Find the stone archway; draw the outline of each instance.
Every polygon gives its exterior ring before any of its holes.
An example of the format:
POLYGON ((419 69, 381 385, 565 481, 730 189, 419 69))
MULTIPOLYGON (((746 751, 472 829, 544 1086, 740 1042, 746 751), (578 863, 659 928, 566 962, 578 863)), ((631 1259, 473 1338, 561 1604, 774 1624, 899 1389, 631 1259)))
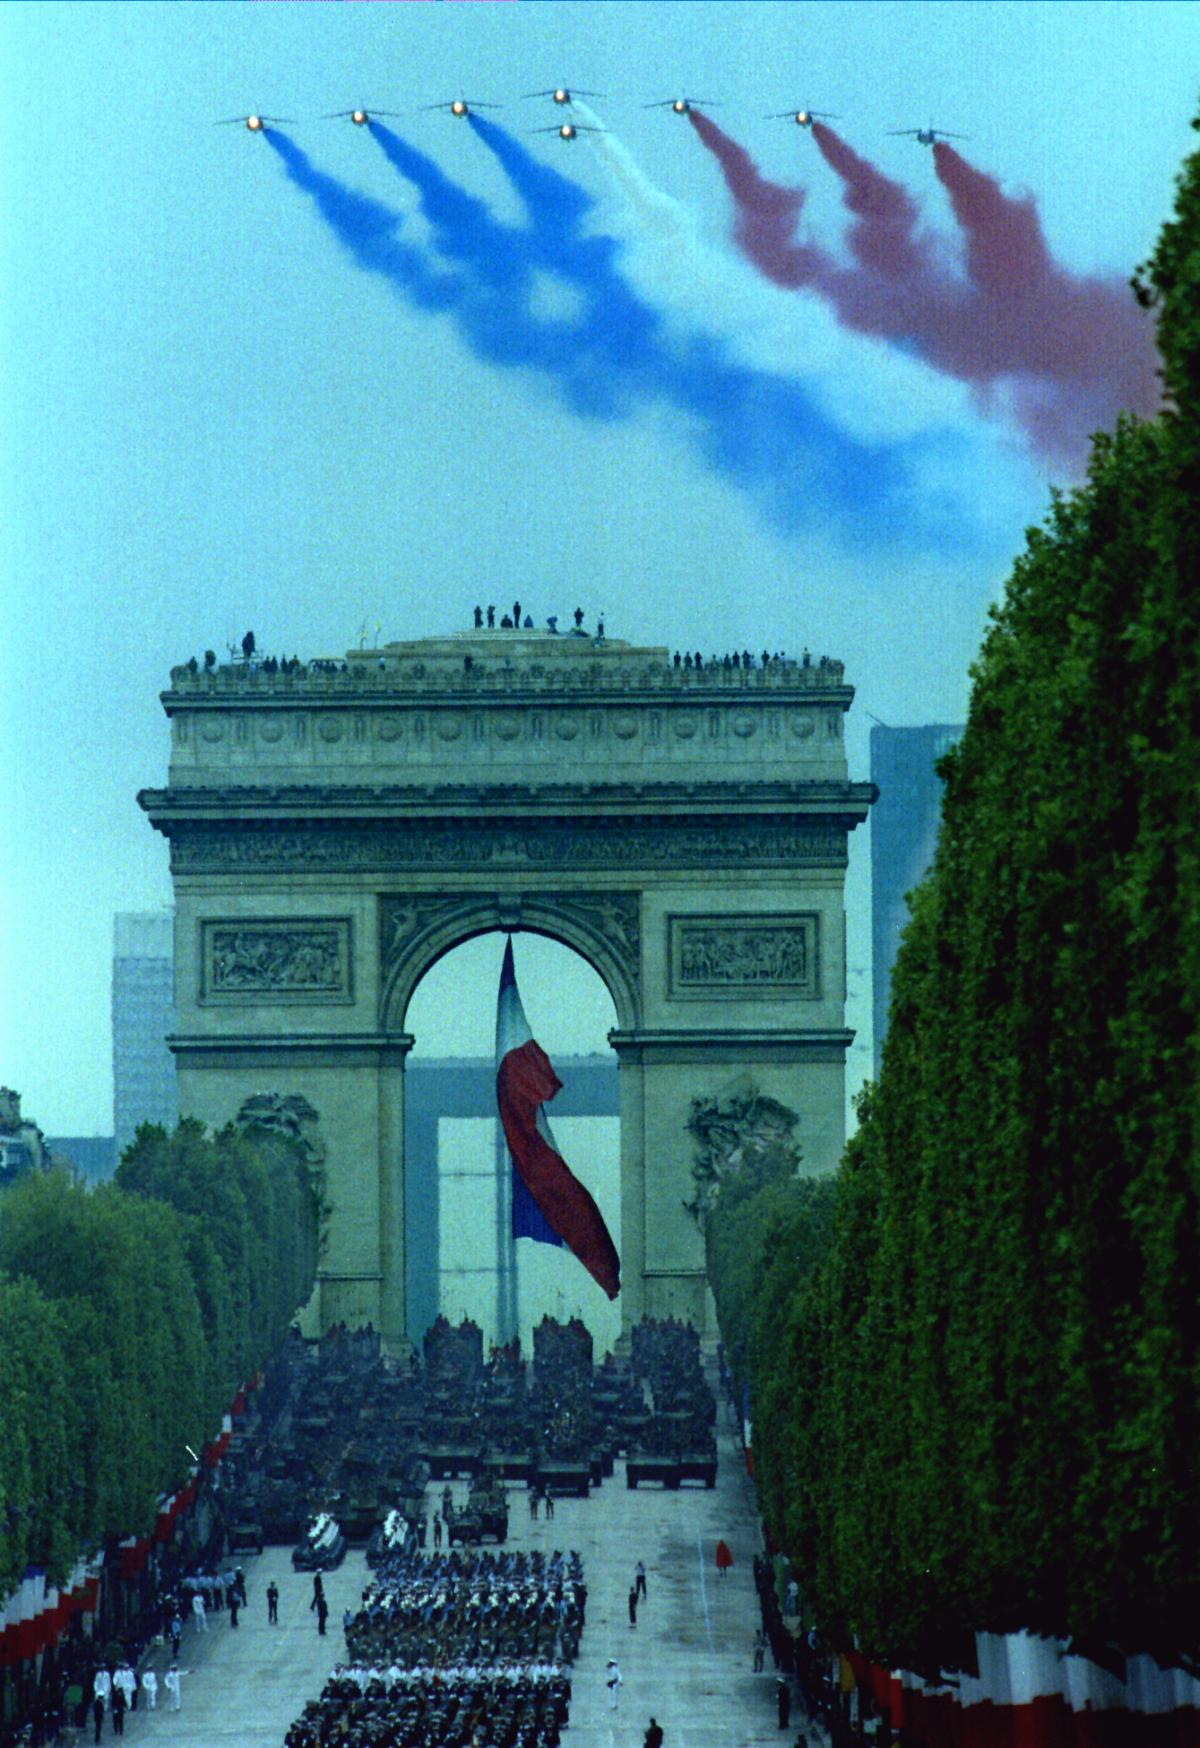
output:
POLYGON ((552 892, 536 891, 500 896, 467 891, 382 896, 380 903, 381 1018, 385 1031, 404 1032, 411 995, 428 970, 447 953, 476 935, 503 931, 543 934, 574 950, 598 973, 612 997, 621 1030, 640 1025, 640 933, 638 893, 606 890, 552 892))
POLYGON ((843 887, 848 832, 865 817, 874 792, 846 775, 841 723, 853 697, 838 663, 680 669, 663 650, 567 636, 486 630, 392 646, 283 676, 238 664, 203 675, 176 668, 163 702, 173 729, 169 787, 138 798, 170 843, 176 903, 176 1056, 181 1111, 219 1124, 255 1093, 303 1094, 320 1113, 332 1220, 320 1277, 320 1322, 375 1322, 395 1345, 409 1337, 404 1296, 404 1077, 407 1003, 425 970, 465 938, 500 928, 545 933, 577 951, 602 976, 615 1004, 621 1103, 623 1315, 705 1315, 702 1244, 684 1205, 691 1193, 690 1103, 750 1074, 766 1094, 800 1112, 798 1136, 806 1170, 832 1170, 843 1148, 845 957, 843 887))

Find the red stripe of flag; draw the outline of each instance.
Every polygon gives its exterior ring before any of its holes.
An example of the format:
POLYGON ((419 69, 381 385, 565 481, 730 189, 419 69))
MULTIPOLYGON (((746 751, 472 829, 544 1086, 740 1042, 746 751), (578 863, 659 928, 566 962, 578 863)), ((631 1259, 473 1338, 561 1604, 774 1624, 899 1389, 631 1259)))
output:
MULTIPOLYGON (((539 1108, 560 1090, 561 1084, 543 1048, 528 1035, 525 1040, 504 1052, 497 1070, 497 1095, 500 1118, 513 1164, 543 1217, 608 1295, 613 1300, 619 1292, 619 1257, 594 1198, 539 1129, 539 1108)), ((517 1002, 511 940, 507 943, 501 982, 502 999, 508 986, 517 1002)))

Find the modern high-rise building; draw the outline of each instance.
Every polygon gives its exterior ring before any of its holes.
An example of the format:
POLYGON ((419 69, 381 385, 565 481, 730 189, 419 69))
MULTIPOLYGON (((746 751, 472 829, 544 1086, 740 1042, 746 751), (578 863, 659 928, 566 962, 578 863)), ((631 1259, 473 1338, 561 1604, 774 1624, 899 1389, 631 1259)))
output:
POLYGON ((875 1075, 879 1074, 888 1018, 891 972, 909 914, 905 896, 920 882, 932 862, 940 824, 943 786, 935 768, 939 759, 956 744, 963 732, 962 725, 935 724, 910 727, 873 726, 870 732, 871 779, 880 792, 871 812, 872 1004, 875 1075))
POLYGON ((176 1065, 165 1040, 174 1029, 173 950, 173 915, 169 911, 119 914, 114 918, 114 950, 112 984, 112 1015, 115 1149, 118 1159, 142 1122, 154 1122, 171 1130, 177 1121, 176 1065))
POLYGON ((48 1138, 47 1145, 55 1164, 63 1164, 69 1168, 77 1180, 91 1187, 112 1178, 116 1165, 115 1144, 113 1136, 48 1138))

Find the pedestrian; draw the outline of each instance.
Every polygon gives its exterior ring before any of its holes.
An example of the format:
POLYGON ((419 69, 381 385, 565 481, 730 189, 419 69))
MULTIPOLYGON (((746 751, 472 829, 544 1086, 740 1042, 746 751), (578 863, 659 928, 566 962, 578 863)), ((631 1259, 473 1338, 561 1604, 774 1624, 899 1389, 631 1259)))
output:
POLYGON ((235 1629, 238 1627, 238 1616, 240 1605, 239 1591, 235 1588, 230 1591, 229 1599, 230 1626, 235 1629))
POLYGON ((538 1517, 538 1507, 540 1495, 540 1487, 536 1483, 530 1487, 529 1494, 529 1507, 531 1520, 536 1521, 538 1517))
POLYGON ((266 1595, 268 1606, 268 1624, 278 1624, 278 1613, 279 1589, 273 1579, 267 1587, 266 1595))
POLYGON ((144 1671, 142 1678, 142 1688, 146 1696, 147 1709, 156 1710, 157 1699, 158 1679, 155 1671, 151 1668, 144 1671))
POLYGON ((72 1727, 82 1727, 86 1721, 86 1705, 82 1683, 78 1680, 74 1680, 67 1686, 64 1696, 64 1702, 68 1721, 72 1727))
POLYGON ((638 1593, 635 1585, 631 1587, 628 1596, 628 1610, 630 1626, 636 1629, 637 1619, 637 1613, 638 1593))
POLYGON ((543 1486, 542 1491, 542 1501, 546 1520, 552 1520, 554 1517, 554 1502, 548 1486, 543 1486))
POLYGON ((113 1675, 114 1690, 119 1689, 123 1692, 126 1709, 136 1709, 137 1691, 137 1678, 127 1659, 123 1659, 113 1675))
POLYGON ((442 1520, 440 1514, 435 1512, 433 1518, 433 1537, 435 1550, 441 1548, 443 1529, 442 1520))
POLYGON ((665 1733, 652 1715, 644 1739, 644 1748, 662 1748, 665 1733))
POLYGON ((326 1636, 326 1625, 329 1613, 329 1606, 322 1589, 315 1597, 313 1605, 316 1609, 318 1624, 318 1636, 326 1636))
POLYGON ((178 1712, 181 1708, 181 1677, 189 1671, 179 1670, 176 1663, 172 1662, 164 1679, 164 1685, 171 1698, 170 1710, 178 1712))
POLYGON ((753 1672, 762 1672, 764 1666, 765 1644, 765 1636, 761 1626, 755 1634, 753 1654, 753 1672))
POLYGON ((94 1722, 94 1742, 98 1744, 101 1740, 105 1711, 105 1701, 103 1695, 97 1691, 94 1697, 92 1707, 94 1722))
POLYGON ((172 1643, 172 1653, 177 1658, 179 1652, 183 1627, 182 1620, 177 1609, 172 1616, 169 1630, 172 1643))
POLYGON ((635 1569, 635 1587, 642 1601, 647 1599, 646 1569, 643 1561, 639 1559, 635 1569))
POLYGON ((114 1683, 111 1698, 111 1705, 114 1733, 119 1736, 123 1736, 124 1730, 124 1722, 127 1705, 124 1689, 120 1686, 114 1683))
POLYGON ((207 1631, 206 1605, 203 1593, 198 1589, 193 1593, 192 1606, 192 1612, 197 1624, 202 1631, 207 1631))
POLYGON ((238 1599, 240 1606, 245 1607, 247 1603, 246 1579, 244 1569, 239 1566, 235 1569, 234 1580, 234 1592, 238 1599))
POLYGON ((778 1728, 786 1730, 790 1717, 791 1697, 789 1683, 782 1677, 777 1677, 778 1728))
POLYGON ((722 1538, 717 1544, 715 1557, 719 1575, 723 1579, 733 1562, 733 1555, 727 1543, 722 1538))
POLYGON ((310 1604, 310 1612, 317 1610, 319 1602, 324 1600, 323 1581, 322 1574, 318 1571, 314 1573, 313 1594, 310 1604))
POLYGON ((622 1679, 616 1659, 611 1658, 608 1660, 605 1680, 609 1695, 610 1709, 618 1709, 619 1690, 622 1684, 622 1679))

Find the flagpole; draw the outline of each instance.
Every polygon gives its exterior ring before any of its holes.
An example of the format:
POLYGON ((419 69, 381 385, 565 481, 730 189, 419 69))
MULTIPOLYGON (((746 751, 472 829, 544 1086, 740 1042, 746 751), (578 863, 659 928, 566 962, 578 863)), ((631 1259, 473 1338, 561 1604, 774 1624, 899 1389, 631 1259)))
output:
POLYGON ((496 1143, 496 1270, 497 1274, 496 1313, 497 1340, 501 1345, 509 1342, 517 1333, 517 1286, 515 1241, 512 1228, 512 1165, 502 1126, 498 1118, 495 1123, 496 1143))

